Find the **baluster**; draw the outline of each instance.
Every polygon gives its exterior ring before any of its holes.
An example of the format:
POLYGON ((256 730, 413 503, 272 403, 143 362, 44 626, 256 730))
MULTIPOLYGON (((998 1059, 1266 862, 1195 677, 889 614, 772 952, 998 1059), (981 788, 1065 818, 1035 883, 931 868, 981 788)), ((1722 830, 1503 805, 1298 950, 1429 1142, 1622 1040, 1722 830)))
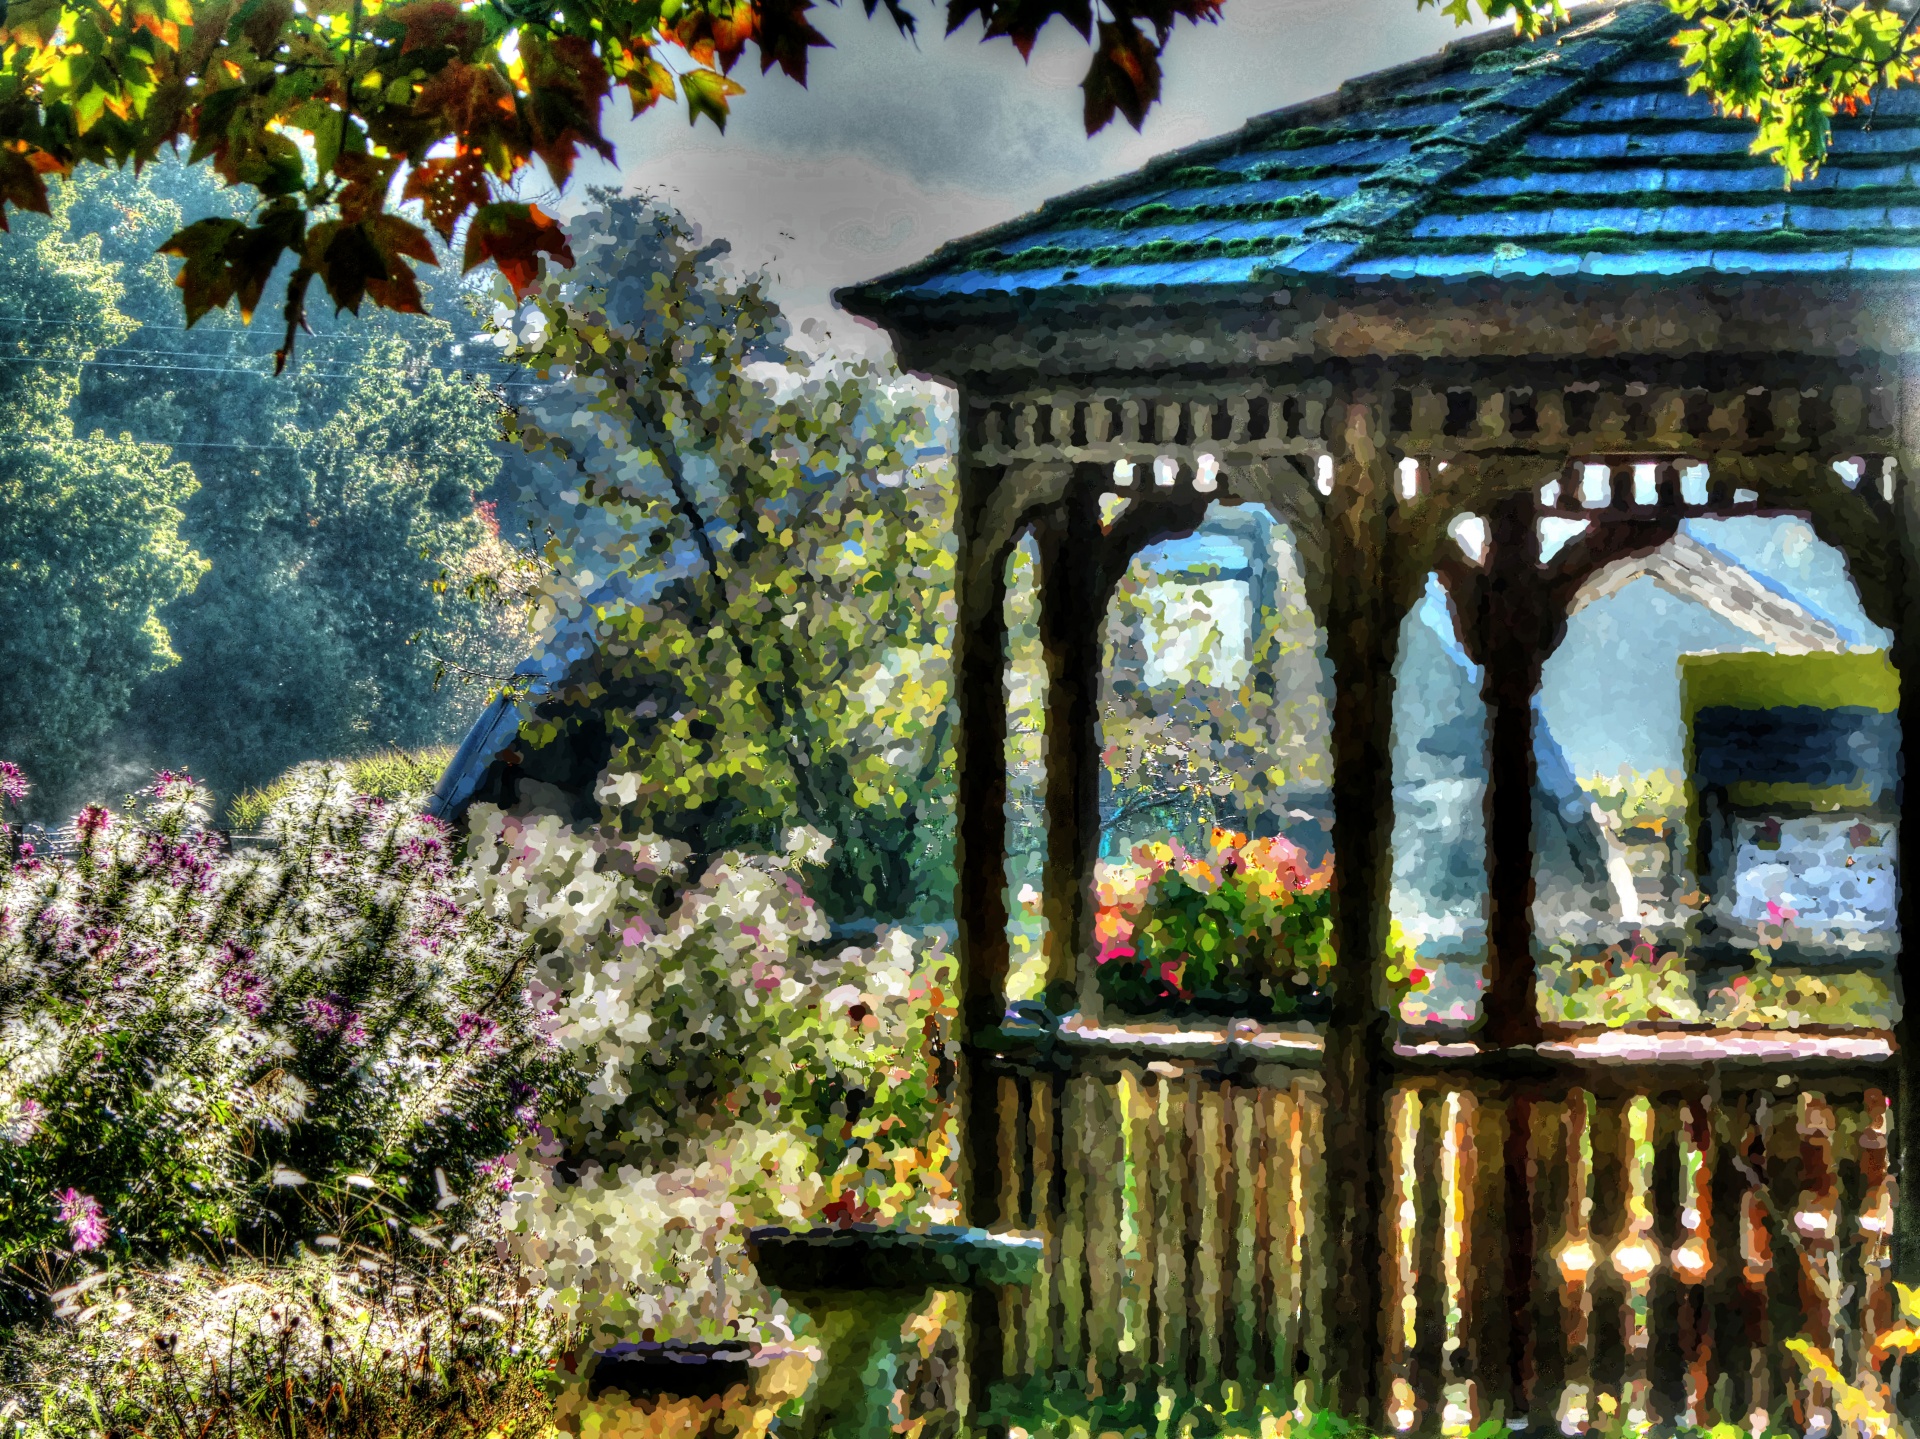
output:
POLYGON ((1713 1296, 1722 1286, 1710 1285, 1711 1278, 1731 1271, 1715 1252, 1713 1186, 1714 1151, 1711 1108, 1706 1098, 1695 1098, 1686 1107, 1681 1137, 1679 1240, 1672 1254, 1672 1271, 1681 1288, 1678 1327, 1685 1382, 1682 1420, 1691 1427, 1704 1428, 1717 1420, 1709 1389, 1714 1352, 1712 1326, 1714 1307, 1713 1296))
POLYGON ((1733 1166, 1738 1179, 1740 1281, 1736 1302, 1747 1352, 1747 1385, 1743 1409, 1749 1426, 1769 1421, 1773 1389, 1770 1379, 1771 1328, 1768 1310, 1767 1281, 1773 1268, 1772 1241, 1765 1215, 1766 1127, 1770 1118, 1765 1094, 1749 1097, 1733 1150, 1733 1166))
POLYGON ((1198 1091, 1194 1179, 1195 1199, 1195 1245, 1193 1315, 1197 1331, 1200 1392, 1215 1395, 1222 1373, 1223 1286, 1225 1250, 1222 1205, 1226 1151, 1222 1097, 1219 1088, 1209 1085, 1198 1091))
POLYGON ((1151 1074, 1141 1074, 1128 1087, 1128 1146, 1131 1152, 1131 1207, 1126 1230, 1129 1245, 1122 1345, 1123 1377, 1137 1385, 1149 1371, 1151 1354, 1151 1313, 1155 1256, 1156 1184, 1163 1184, 1158 1175, 1161 1157, 1151 1128, 1159 1079, 1151 1074))
POLYGON ((1414 1346, 1411 1373, 1419 1416, 1438 1415, 1444 1407, 1445 1344, 1449 1333, 1446 1250, 1448 1222, 1452 1206, 1451 1182, 1458 1177, 1446 1151, 1454 1118, 1454 1095, 1440 1089, 1424 1094, 1411 1183, 1416 1218, 1411 1247, 1415 1262, 1412 1328, 1414 1346))
POLYGON ((1858 1219, 1863 1286, 1860 1307, 1861 1353, 1858 1360, 1861 1383, 1878 1375, 1887 1356, 1879 1340, 1892 1326, 1893 1316, 1890 1276, 1893 1210, 1888 1161, 1889 1112, 1885 1095, 1878 1089, 1868 1089, 1863 1097, 1864 1121, 1857 1140, 1863 1192, 1858 1219))
POLYGON ((1687 1200, 1684 1194, 1686 1107, 1676 1096, 1666 1095, 1655 1101, 1651 1113, 1651 1154, 1648 1177, 1648 1202, 1652 1212, 1651 1239, 1656 1255, 1665 1256, 1650 1275, 1647 1308, 1648 1347, 1646 1362, 1651 1420, 1676 1423, 1686 1409, 1686 1366, 1683 1348, 1679 1343, 1681 1292, 1676 1256, 1682 1239, 1681 1214, 1687 1200))
POLYGON ((1442 1212, 1441 1261, 1443 1284, 1442 1335, 1438 1402, 1443 1428, 1449 1431, 1472 1422, 1473 1415, 1463 1323, 1467 1309, 1465 1259, 1471 1203, 1473 1127, 1477 1116, 1477 1099, 1467 1091, 1455 1090, 1449 1094, 1445 1113, 1445 1142, 1442 1152, 1441 1181, 1445 1201, 1442 1212))
POLYGON ((1295 1129, 1293 1207, 1300 1259, 1301 1313, 1301 1347, 1305 1353, 1310 1403, 1325 1403, 1330 1394, 1323 1361, 1327 1352, 1327 1282, 1335 1257, 1324 1252, 1326 1228, 1325 1135, 1326 1104, 1319 1080, 1296 1080, 1293 1095, 1300 1120, 1295 1129))
POLYGON ((1089 1163, 1086 1216, 1088 1376, 1089 1393, 1097 1396, 1110 1392, 1117 1376, 1120 1308, 1119 1280, 1122 1260, 1120 1187, 1124 1178, 1120 1145, 1122 1122, 1117 1084, 1100 1077, 1089 1084, 1086 1140, 1089 1163))
MULTIPOLYGON (((1833 1161, 1834 1113, 1824 1096, 1803 1092, 1799 1097, 1796 1130, 1799 1136, 1800 1191, 1791 1222, 1799 1234, 1799 1289, 1805 1336, 1838 1364, 1845 1360, 1836 1350, 1839 1314, 1838 1187, 1833 1161)), ((1814 1375, 1806 1383, 1807 1423, 1830 1429, 1832 1396, 1828 1384, 1814 1375)))
MULTIPOLYGON (((1534 1428, 1544 1429, 1556 1423, 1566 1384, 1568 1347, 1567 1316, 1559 1257, 1567 1236, 1566 1219, 1572 1175, 1568 1162, 1567 1101, 1542 1099, 1533 1104, 1526 1142, 1529 1161, 1536 1164, 1537 1183, 1531 1198, 1531 1218, 1534 1225, 1533 1266, 1526 1274, 1531 1322, 1530 1336, 1523 1336, 1523 1360, 1530 1354, 1532 1367, 1521 1377, 1527 1381, 1527 1415, 1534 1428)), ((1510 1288, 1510 1307, 1519 1308, 1510 1288)), ((1509 1203, 1515 1202, 1510 1188, 1509 1203)))
POLYGON ((1599 1258, 1590 1227, 1592 1215, 1592 1097, 1581 1089, 1569 1093, 1565 1108, 1566 1185, 1563 1237, 1555 1255, 1561 1282, 1562 1331, 1564 1338, 1565 1369, 1557 1417, 1561 1428, 1569 1433, 1594 1423, 1594 1365, 1592 1319, 1593 1300, 1592 1285, 1599 1258))
POLYGON ((1269 1326, 1273 1380, 1284 1392, 1290 1392, 1295 1373, 1301 1286, 1300 1208, 1295 1189, 1298 1173, 1295 1162, 1299 1141, 1300 1111, 1291 1092, 1276 1089, 1266 1092, 1269 1166, 1267 1195, 1269 1326))
POLYGON ((1651 1419, 1649 1368, 1651 1278, 1661 1258, 1653 1232, 1654 1217, 1651 1199, 1653 1168, 1653 1112, 1650 1100, 1637 1095, 1625 1104, 1624 1134, 1614 1139, 1622 1170, 1609 1189, 1625 1199, 1619 1240, 1612 1249, 1611 1267, 1624 1287, 1619 1333, 1621 1352, 1618 1392, 1620 1408, 1629 1426, 1642 1425, 1651 1419))
POLYGON ((1087 1090, 1095 1081, 1078 1073, 1067 1080, 1062 1119, 1066 1138, 1066 1180, 1065 1207, 1062 1219, 1061 1264, 1058 1279, 1062 1320, 1058 1362, 1077 1370, 1083 1367, 1087 1359, 1085 1324, 1087 1184, 1090 1146, 1087 1090))
POLYGON ((1059 1351, 1059 1276, 1062 1265, 1062 1212, 1065 1201, 1063 1152, 1064 1140, 1060 1099, 1063 1081, 1056 1075, 1041 1075, 1033 1080, 1030 1104, 1034 1173, 1031 1194, 1033 1221, 1044 1242, 1043 1256, 1028 1305, 1029 1320, 1027 1328, 1030 1372, 1043 1375, 1056 1364, 1059 1351))
POLYGON ((1532 1213, 1531 1098, 1510 1093, 1472 1103, 1469 1145, 1463 1156, 1462 1187, 1468 1197, 1463 1221, 1465 1288, 1462 1322, 1470 1381, 1468 1405, 1474 1425, 1486 1420, 1498 1404, 1516 1418, 1524 1416, 1528 1400, 1522 1378, 1530 1364, 1524 1336, 1530 1324, 1532 1213), (1514 1314, 1512 1300, 1518 1295, 1521 1312, 1514 1314))
MULTIPOLYGON (((1023 1081, 1011 1073, 999 1076, 996 1085, 999 1172, 1002 1185, 997 1216, 1002 1227, 1018 1227, 1022 1222, 1020 1195, 1025 1164, 1022 1097, 1023 1081)), ((997 1292, 1002 1346, 1001 1375, 1012 1376, 1020 1372, 1022 1350, 1022 1322, 1025 1315, 1025 1296, 1019 1286, 1004 1286, 997 1292)))
POLYGON ((1386 1415, 1391 1426, 1400 1432, 1412 1429, 1418 1417, 1417 1393, 1413 1381, 1413 1353, 1416 1342, 1417 1202, 1418 1139, 1424 1096, 1417 1090, 1404 1085, 1395 1089, 1389 1099, 1387 1119, 1393 1165, 1389 1216, 1391 1269, 1387 1295, 1386 1360, 1391 1389, 1386 1415))
POLYGON ((1187 1231, 1186 1208, 1188 1177, 1185 1088, 1163 1080, 1157 1087, 1154 1125, 1161 1155, 1155 1204, 1161 1226, 1156 1251, 1155 1285, 1159 1326, 1156 1336, 1157 1363, 1161 1373, 1177 1388, 1185 1388, 1189 1371, 1187 1310, 1188 1300, 1187 1231))
POLYGON ((1250 1394, 1258 1385, 1258 1351, 1260 1280, 1259 1246, 1263 1206, 1260 1202, 1262 1147, 1257 1125, 1256 1092, 1248 1087, 1236 1087, 1231 1091, 1234 1239, 1235 1262, 1232 1287, 1234 1311, 1234 1354, 1232 1370, 1244 1393, 1250 1394))

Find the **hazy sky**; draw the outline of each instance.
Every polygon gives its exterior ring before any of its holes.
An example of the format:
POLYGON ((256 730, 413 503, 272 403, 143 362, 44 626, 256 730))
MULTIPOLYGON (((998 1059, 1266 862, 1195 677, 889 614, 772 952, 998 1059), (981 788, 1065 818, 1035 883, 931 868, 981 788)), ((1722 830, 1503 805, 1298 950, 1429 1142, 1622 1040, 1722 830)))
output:
MULTIPOLYGON (((811 13, 836 48, 815 53, 806 90, 776 72, 760 77, 751 50, 735 74, 748 86, 723 137, 705 121, 691 129, 681 108, 609 124, 620 165, 582 167, 568 200, 577 204, 582 181, 623 181, 668 197, 711 235, 727 237, 748 265, 766 264, 781 282, 782 300, 798 316, 823 317, 831 287, 865 279, 921 258, 940 243, 1027 211, 1052 195, 1134 168, 1153 156, 1237 128, 1247 117, 1328 92, 1347 78, 1428 54, 1460 33, 1449 21, 1409 0, 1228 0, 1219 25, 1181 26, 1169 52, 1164 97, 1139 134, 1121 119, 1092 141, 1083 134, 1080 83, 1090 53, 1077 34, 1055 21, 1025 66, 1007 41, 981 43, 978 20, 951 38, 926 0, 909 0, 923 16, 918 46, 850 0, 845 10, 823 5, 811 13)), ((843 316, 833 330, 843 336, 856 324, 843 316)), ((617 94, 609 113, 624 116, 627 104, 617 94)))

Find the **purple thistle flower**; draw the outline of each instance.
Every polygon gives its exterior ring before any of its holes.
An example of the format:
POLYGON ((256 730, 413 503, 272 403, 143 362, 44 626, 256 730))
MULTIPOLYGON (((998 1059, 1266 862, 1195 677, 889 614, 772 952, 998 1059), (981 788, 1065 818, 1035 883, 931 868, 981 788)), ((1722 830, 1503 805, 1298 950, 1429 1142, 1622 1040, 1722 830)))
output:
POLYGON ((76 1253, 100 1248, 105 1244, 108 1232, 104 1214, 97 1200, 70 1187, 57 1197, 59 1205, 59 1220, 68 1226, 72 1247, 76 1253))
POLYGON ((332 1034, 340 1028, 343 1018, 343 1013, 339 1006, 327 998, 311 997, 305 1001, 303 1008, 305 1021, 308 1027, 321 1034, 332 1034))
POLYGON ((457 1021, 456 1034, 458 1041, 474 1048, 482 1055, 494 1054, 500 1046, 499 1027, 494 1020, 476 1013, 462 1013, 457 1021))

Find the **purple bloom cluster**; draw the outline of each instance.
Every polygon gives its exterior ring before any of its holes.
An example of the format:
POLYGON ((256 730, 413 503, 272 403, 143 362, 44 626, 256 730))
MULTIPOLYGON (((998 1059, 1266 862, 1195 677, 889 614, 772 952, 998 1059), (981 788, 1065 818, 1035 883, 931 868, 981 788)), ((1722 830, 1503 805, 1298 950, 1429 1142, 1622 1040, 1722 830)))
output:
POLYGON ((253 969, 254 950, 230 941, 224 945, 219 965, 218 993, 222 1001, 256 1019, 264 1014, 270 1002, 266 981, 253 969))
POLYGON ((513 1180, 513 1158, 509 1153, 480 1161, 476 1166, 476 1173, 485 1181, 491 1181, 498 1192, 504 1195, 511 1191, 513 1180))
POLYGON ((499 1026, 493 1019, 469 1011, 460 1015, 455 1028, 458 1041, 476 1049, 480 1054, 489 1055, 494 1053, 500 1048, 499 1026))
POLYGON ((305 1001, 303 1012, 305 1024, 318 1035, 336 1037, 344 1046, 364 1046, 367 1037, 361 1016, 347 1009, 339 994, 331 994, 324 997, 312 997, 305 1001))
POLYGON ((16 806, 22 803, 31 788, 18 765, 9 761, 0 761, 0 801, 16 806))
POLYGON ((97 1200, 70 1187, 57 1197, 60 1221, 68 1226, 71 1244, 75 1252, 84 1252, 101 1248, 105 1244, 108 1232, 104 1214, 97 1200))

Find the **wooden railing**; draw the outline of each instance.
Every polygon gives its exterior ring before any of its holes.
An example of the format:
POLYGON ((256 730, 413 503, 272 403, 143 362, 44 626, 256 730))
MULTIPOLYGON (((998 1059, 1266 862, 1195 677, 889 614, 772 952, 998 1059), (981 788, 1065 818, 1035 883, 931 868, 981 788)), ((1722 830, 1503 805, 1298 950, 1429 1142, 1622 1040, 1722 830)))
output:
MULTIPOLYGON (((1491 1055, 1466 1046, 1399 1049, 1389 1107, 1383 1417, 1397 1431, 1458 1432, 1497 1413, 1571 1431, 1619 1417, 1698 1424, 1779 1413, 1803 1432, 1832 1402, 1783 1344, 1798 1336, 1834 1356, 1845 1374, 1866 1376, 1891 1318, 1888 1045, 1883 1036, 1695 1036, 1607 1036, 1491 1055)), ((1072 1030, 998 1058, 1002 1224, 1042 1235, 1046 1253, 1037 1283, 1000 1296, 1000 1372, 1012 1380, 1066 1381, 1089 1396, 1175 1391, 1317 1397, 1328 1273, 1345 1259, 1322 1246, 1322 1106, 1317 1041, 1242 1029, 1207 1034, 1072 1030)))

